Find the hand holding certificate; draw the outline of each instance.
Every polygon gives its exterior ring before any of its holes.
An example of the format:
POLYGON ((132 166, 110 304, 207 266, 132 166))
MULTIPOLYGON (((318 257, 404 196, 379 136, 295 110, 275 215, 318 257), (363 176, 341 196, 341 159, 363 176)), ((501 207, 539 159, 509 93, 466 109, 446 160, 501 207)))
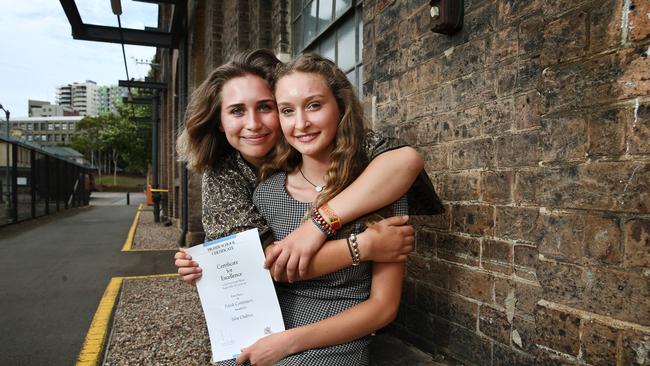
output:
POLYGON ((257 230, 253 229, 205 243, 186 250, 203 270, 202 277, 196 283, 207 325, 211 344, 213 362, 235 358, 239 354, 241 349, 253 343, 265 335, 285 330, 280 308, 269 271, 264 268, 264 256, 257 230))

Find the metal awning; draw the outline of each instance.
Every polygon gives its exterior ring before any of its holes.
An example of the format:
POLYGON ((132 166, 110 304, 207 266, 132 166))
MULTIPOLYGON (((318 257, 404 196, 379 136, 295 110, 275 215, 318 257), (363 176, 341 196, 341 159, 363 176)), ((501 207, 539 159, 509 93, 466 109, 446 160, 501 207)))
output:
POLYGON ((67 17, 72 29, 73 39, 113 43, 121 43, 134 45, 164 48, 175 48, 177 47, 182 25, 183 13, 186 9, 186 0, 133 0, 147 3, 170 4, 174 4, 171 29, 168 31, 163 31, 147 29, 143 30, 127 28, 122 28, 89 24, 84 23, 78 10, 75 0, 59 0, 67 17))

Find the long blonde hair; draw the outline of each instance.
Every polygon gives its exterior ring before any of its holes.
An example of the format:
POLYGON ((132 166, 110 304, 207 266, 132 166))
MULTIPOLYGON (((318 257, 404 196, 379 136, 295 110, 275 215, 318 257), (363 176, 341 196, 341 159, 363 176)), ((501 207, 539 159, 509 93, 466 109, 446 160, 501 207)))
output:
POLYGON ((211 167, 229 151, 233 149, 227 141, 223 132, 219 131, 221 107, 221 92, 225 83, 234 78, 244 76, 249 74, 258 76, 268 82, 271 89, 272 75, 275 67, 281 63, 271 51, 266 49, 237 52, 229 62, 216 68, 198 87, 191 95, 185 115, 185 126, 177 141, 177 149, 180 160, 187 162, 189 168, 202 172, 211 167))
MULTIPOLYGON (((361 174, 368 160, 362 148, 365 131, 363 109, 352 85, 342 71, 331 61, 316 54, 306 53, 277 69, 274 78, 276 82, 282 78, 295 72, 311 73, 319 75, 324 79, 335 97, 340 113, 340 119, 335 139, 333 140, 334 148, 330 156, 330 164, 325 176, 326 188, 317 196, 313 205, 317 207, 330 200, 348 186, 361 174)), ((282 136, 276 146, 276 151, 269 161, 262 166, 260 173, 260 179, 264 180, 274 172, 280 170, 288 172, 294 171, 302 162, 301 154, 288 143, 282 136)))

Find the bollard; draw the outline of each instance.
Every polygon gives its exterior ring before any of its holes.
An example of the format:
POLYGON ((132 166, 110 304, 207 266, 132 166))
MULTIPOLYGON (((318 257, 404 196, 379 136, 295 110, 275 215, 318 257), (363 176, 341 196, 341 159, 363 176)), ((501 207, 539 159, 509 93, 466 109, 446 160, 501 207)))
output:
POLYGON ((128 191, 126 194, 126 205, 130 205, 130 194, 128 191))

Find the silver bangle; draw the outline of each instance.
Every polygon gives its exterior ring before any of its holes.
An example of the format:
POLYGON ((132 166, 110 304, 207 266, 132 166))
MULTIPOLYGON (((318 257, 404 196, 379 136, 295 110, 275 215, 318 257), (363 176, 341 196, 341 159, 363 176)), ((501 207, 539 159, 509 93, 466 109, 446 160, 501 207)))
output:
POLYGON ((357 237, 353 232, 347 239, 348 249, 349 249, 352 260, 352 265, 355 266, 359 265, 361 263, 359 250, 358 247, 357 237))

